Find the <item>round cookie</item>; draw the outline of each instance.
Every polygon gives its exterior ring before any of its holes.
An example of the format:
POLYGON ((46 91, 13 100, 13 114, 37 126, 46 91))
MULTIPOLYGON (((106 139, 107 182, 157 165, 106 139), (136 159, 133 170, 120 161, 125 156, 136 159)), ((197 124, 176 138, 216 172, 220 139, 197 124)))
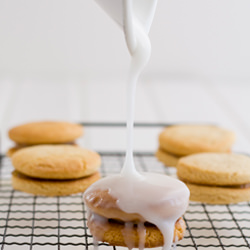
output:
MULTIPOLYGON (((112 196, 109 188, 103 188, 102 184, 100 188, 96 188, 95 184, 84 193, 84 200, 85 204, 88 209, 88 226, 92 235, 93 235, 96 240, 109 243, 111 245, 128 247, 130 249, 144 245, 147 248, 162 246, 164 245, 164 240, 163 235, 159 228, 153 224, 148 222, 141 214, 129 212, 126 212, 119 207, 119 199, 112 196)), ((165 199, 159 198, 160 203, 154 203, 149 205, 152 211, 164 220, 164 218, 175 218, 175 211, 170 212, 165 211, 171 211, 171 206, 174 206, 173 203, 165 202, 165 199)), ((171 226, 171 230, 174 232, 173 241, 176 242, 182 239, 186 228, 185 222, 183 220, 181 217, 177 217, 175 225, 167 224, 163 224, 166 226, 171 226)), ((125 188, 123 192, 127 192, 125 188)), ((178 194, 175 191, 175 196, 178 194)), ((180 202, 181 198, 177 201, 180 202)))
POLYGON ((98 153, 79 147, 68 145, 40 145, 36 146, 33 146, 21 149, 13 155, 11 159, 13 164, 14 168, 25 175, 36 178, 47 179, 74 179, 83 177, 88 176, 96 172, 99 168, 101 164, 101 159, 98 153))
POLYGON ((25 124, 12 128, 9 132, 9 138, 19 144, 29 145, 42 144, 54 144, 65 143, 73 141, 83 135, 83 127, 77 124, 66 122, 44 121, 46 122, 34 122, 25 124))
POLYGON ((195 125, 178 125, 172 126, 166 128, 160 133, 159 138, 159 142, 160 146, 163 150, 175 155, 180 156, 204 152, 229 152, 232 145, 235 140, 235 136, 233 132, 215 126, 195 125))
POLYGON ((197 184, 209 185, 224 186, 240 185, 243 184, 250 183, 250 157, 243 155, 234 154, 218 153, 201 153, 181 158, 178 163, 177 170, 177 174, 180 179, 186 182, 197 184))
POLYGON ((186 183, 190 191, 190 200, 200 202, 212 204, 228 204, 241 202, 250 200, 250 185, 245 187, 228 187, 210 186, 200 185, 196 184, 186 183))
POLYGON ((177 168, 177 176, 186 183, 190 191, 190 200, 213 204, 225 204, 236 203, 250 200, 250 158, 243 155, 220 153, 201 153, 181 158, 178 163, 177 168))
POLYGON ((165 166, 176 167, 178 162, 178 161, 181 157, 168 153, 160 148, 159 148, 156 153, 155 155, 159 161, 163 162, 165 166))
MULTIPOLYGON (((127 247, 132 248, 138 248, 140 245, 140 237, 138 231, 138 225, 134 224, 132 230, 128 230, 126 233, 125 225, 124 223, 120 223, 116 221, 109 221, 106 223, 100 222, 100 220, 95 218, 91 220, 88 220, 88 226, 92 234, 95 235, 95 239, 100 241, 109 243, 110 245, 127 247)), ((145 229, 145 237, 144 248, 151 248, 156 247, 163 246, 164 242, 163 236, 159 229, 155 226, 146 222, 144 225, 145 229)), ((180 218, 175 225, 173 242, 177 242, 183 238, 186 226, 182 218, 180 218)))
POLYGON ((12 172, 12 185, 15 190, 17 190, 36 195, 49 196, 64 196, 81 192, 83 192, 92 184, 96 181, 100 179, 100 174, 97 172, 90 176, 74 180, 62 180, 60 181, 56 180, 52 180, 33 179, 26 176, 16 171, 12 172))

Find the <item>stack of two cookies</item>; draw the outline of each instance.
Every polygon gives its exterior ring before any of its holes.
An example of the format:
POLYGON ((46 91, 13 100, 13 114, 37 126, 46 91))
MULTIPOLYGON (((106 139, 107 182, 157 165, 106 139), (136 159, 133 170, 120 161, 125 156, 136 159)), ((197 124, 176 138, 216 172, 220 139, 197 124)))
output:
POLYGON ((83 135, 83 127, 77 124, 66 122, 45 121, 47 122, 34 122, 25 124, 12 128, 9 132, 9 138, 17 144, 9 150, 7 154, 11 157, 12 163, 15 169, 12 175, 12 184, 14 189, 38 195, 55 196, 67 195, 84 191, 87 187, 100 178, 98 170, 101 164, 101 157, 95 152, 81 148, 75 144, 74 140, 83 135))
POLYGON ((190 200, 213 204, 228 204, 246 201, 250 201, 250 157, 246 156, 246 155, 218 153, 200 153, 184 157, 178 162, 177 169, 177 174, 179 178, 186 183, 190 191, 190 200))
POLYGON ((37 195, 52 196, 63 196, 85 191, 85 189, 100 178, 98 170, 101 164, 101 158, 97 153, 86 149, 69 145, 41 145, 37 146, 32 146, 19 150, 11 158, 15 170, 12 174, 12 184, 14 189, 37 195))
MULTIPOLYGON (((159 228, 153 224, 146 221, 140 214, 134 213, 128 213, 120 209, 118 199, 111 196, 108 190, 92 189, 88 189, 84 195, 84 201, 88 209, 88 226, 92 234, 96 240, 109 243, 110 245, 128 247, 129 249, 136 248, 142 248, 142 243, 145 248, 152 248, 162 246, 164 245, 164 240, 163 235, 159 228)), ((177 242, 183 238, 186 228, 185 222, 181 216, 175 223, 173 242, 177 242)), ((160 207, 154 203, 155 210, 159 213, 166 213, 167 209, 167 202, 165 203, 168 199, 160 201, 160 207)), ((133 199, 131 196, 131 202, 133 199)))
POLYGON ((206 152, 214 152, 221 153, 230 152, 233 144, 235 140, 235 136, 233 132, 215 126, 199 125, 178 125, 174 126, 167 127, 160 133, 159 138, 159 147, 156 153, 156 157, 167 166, 171 166, 176 167, 180 158, 188 155, 206 152))

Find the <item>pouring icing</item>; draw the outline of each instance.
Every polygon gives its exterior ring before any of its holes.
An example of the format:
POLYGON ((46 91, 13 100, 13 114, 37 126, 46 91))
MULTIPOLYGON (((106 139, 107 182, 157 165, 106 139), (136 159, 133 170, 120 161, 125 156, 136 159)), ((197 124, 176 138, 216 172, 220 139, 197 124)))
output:
MULTIPOLYGON (((106 177, 92 185, 85 193, 85 197, 93 190, 99 189, 102 190, 108 190, 111 196, 117 198, 117 204, 121 210, 127 213, 137 213, 145 220, 138 223, 138 232, 140 236, 140 240, 139 249, 144 249, 145 233, 144 222, 149 222, 157 226, 163 235, 164 239, 164 243, 163 250, 169 250, 172 246, 175 223, 184 213, 188 205, 189 195, 189 191, 185 184, 178 180, 164 175, 149 173, 139 173, 136 169, 133 157, 133 135, 134 113, 136 86, 138 80, 151 55, 151 43, 148 34, 153 18, 155 10, 157 4, 157 0, 96 0, 117 23, 123 28, 128 49, 131 55, 131 62, 130 71, 128 79, 127 100, 127 147, 125 161, 121 173, 118 175, 106 177)), ((132 222, 125 222, 124 237, 126 241, 126 234, 131 230, 132 222)), ((106 223, 105 218, 93 215, 101 223, 106 223)), ((134 246, 130 242, 125 242, 130 250, 134 246)))

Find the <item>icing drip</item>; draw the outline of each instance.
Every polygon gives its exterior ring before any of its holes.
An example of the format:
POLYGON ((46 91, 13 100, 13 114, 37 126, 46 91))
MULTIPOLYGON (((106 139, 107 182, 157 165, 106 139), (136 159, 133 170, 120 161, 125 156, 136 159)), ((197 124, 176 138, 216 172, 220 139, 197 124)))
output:
MULTIPOLYGON (((97 190, 108 190, 110 195, 116 198, 118 207, 123 211, 129 214, 134 213, 141 215, 145 220, 137 222, 130 221, 125 223, 125 227, 122 233, 126 244, 131 250, 134 246, 129 236, 135 222, 137 225, 137 230, 139 237, 139 249, 144 250, 146 231, 144 223, 149 222, 157 226, 163 235, 164 239, 163 250, 170 250, 173 240, 175 223, 184 213, 188 205, 189 197, 189 191, 185 184, 179 180, 163 175, 150 173, 138 173, 133 158, 133 139, 134 111, 136 90, 136 86, 138 79, 149 60, 151 53, 151 43, 148 34, 158 0, 122 0, 123 18, 122 27, 123 27, 128 48, 131 55, 131 63, 128 81, 127 98, 127 147, 125 161, 120 175, 107 177, 93 184, 86 192, 87 193, 97 190)), ((90 213, 89 220, 95 219, 100 227, 109 221, 104 218, 90 213)), ((99 3, 103 6, 106 0, 99 3)), ((114 20, 118 20, 116 14, 114 20)), ((119 4, 116 0, 115 4, 119 4)))

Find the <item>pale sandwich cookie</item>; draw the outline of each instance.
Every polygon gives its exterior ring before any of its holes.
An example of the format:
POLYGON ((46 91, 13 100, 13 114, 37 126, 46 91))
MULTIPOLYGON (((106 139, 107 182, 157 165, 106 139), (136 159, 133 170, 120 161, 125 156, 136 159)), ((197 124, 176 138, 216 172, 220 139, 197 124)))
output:
POLYGON ((246 201, 250 201, 250 158, 244 155, 220 153, 204 153, 200 154, 196 154, 182 158, 178 163, 177 168, 177 174, 180 179, 185 182, 190 190, 190 200, 213 204, 225 204, 236 203, 246 201))
POLYGON ((235 136, 233 132, 215 126, 199 125, 177 125, 173 126, 167 127, 159 134, 159 148, 156 153, 156 157, 167 166, 176 166, 180 158, 187 155, 205 152, 230 152, 233 144, 235 140, 235 136))
POLYGON ((12 156, 12 163, 16 171, 13 172, 12 181, 13 188, 22 191, 38 195, 54 196, 57 195, 66 195, 78 192, 83 192, 87 187, 100 178, 98 171, 101 164, 101 159, 98 153, 96 152, 78 147, 67 145, 41 145, 37 146, 33 146, 21 149, 12 156))
MULTIPOLYGON (((164 238, 162 232, 153 224, 146 221, 141 214, 135 213, 128 213, 122 210, 121 209, 118 204, 118 199, 111 196, 108 190, 92 189, 86 191, 84 198, 88 211, 88 226, 91 232, 94 236, 96 240, 109 243, 110 245, 127 247, 132 248, 136 247, 137 248, 141 246, 142 242, 145 248, 150 248, 162 246, 164 245, 164 238)), ((172 241, 177 242, 183 238, 186 227, 184 220, 181 217, 175 221, 172 241)), ((154 208, 159 213, 164 213, 165 206, 168 207, 167 203, 165 204, 162 203, 163 208, 154 208)))

